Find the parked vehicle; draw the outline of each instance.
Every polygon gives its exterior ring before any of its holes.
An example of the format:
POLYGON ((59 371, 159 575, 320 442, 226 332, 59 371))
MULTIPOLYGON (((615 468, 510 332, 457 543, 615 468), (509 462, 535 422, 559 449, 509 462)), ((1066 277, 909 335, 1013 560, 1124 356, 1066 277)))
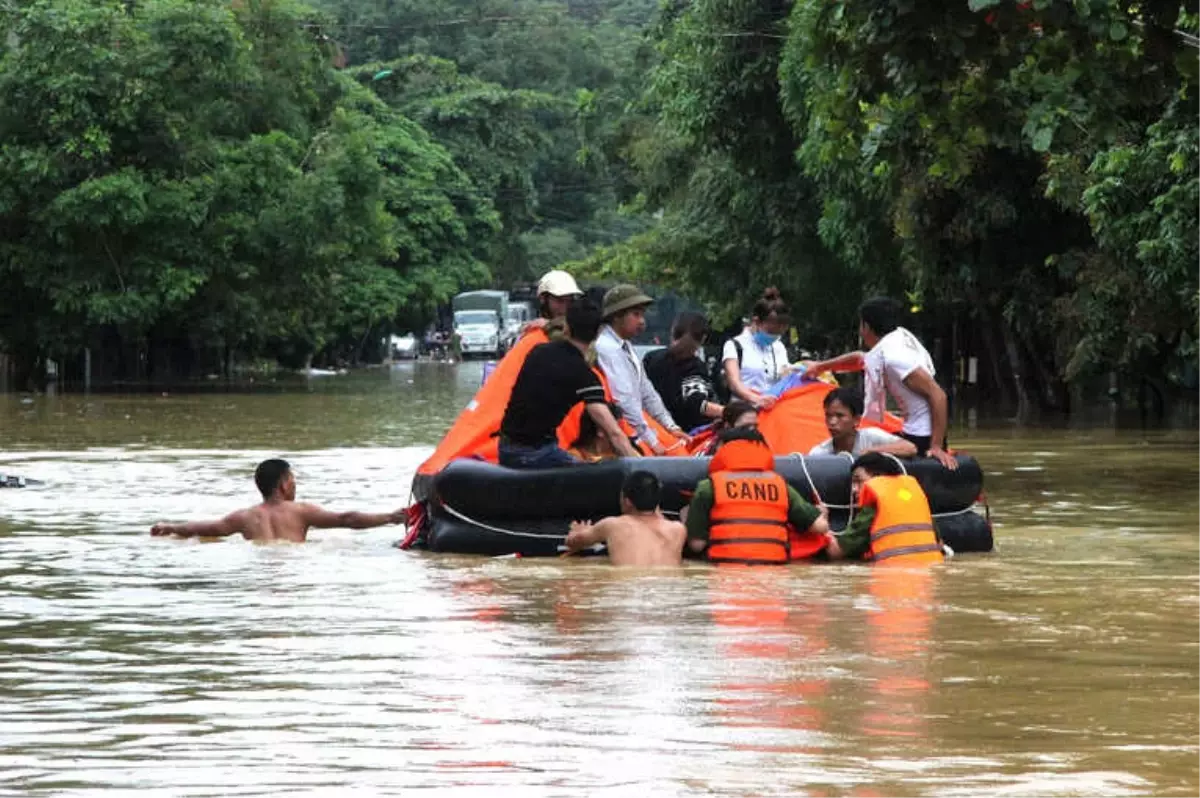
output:
POLYGON ((458 294, 452 301, 454 331, 459 335, 463 358, 478 354, 498 357, 506 351, 509 343, 508 294, 502 291, 481 290, 458 294))
POLYGON ((420 342, 413 334, 409 333, 402 336, 392 335, 389 340, 389 344, 392 360, 413 360, 417 359, 420 353, 420 342))
POLYGON ((515 342, 521 331, 527 323, 534 318, 534 309, 531 303, 521 301, 509 302, 508 313, 507 345, 511 347, 515 342))

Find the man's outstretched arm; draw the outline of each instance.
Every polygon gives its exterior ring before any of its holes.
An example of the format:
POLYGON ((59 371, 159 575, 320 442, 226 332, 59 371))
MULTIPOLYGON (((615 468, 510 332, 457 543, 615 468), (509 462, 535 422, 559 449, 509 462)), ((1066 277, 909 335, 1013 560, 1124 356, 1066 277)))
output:
POLYGON ((171 524, 159 523, 154 525, 151 530, 151 536, 165 536, 174 535, 184 537, 223 537, 242 532, 245 525, 245 512, 239 510, 216 521, 208 521, 190 522, 182 524, 171 524))
POLYGON ((807 364, 806 375, 814 378, 824 372, 862 371, 864 364, 864 357, 861 351, 852 351, 828 360, 814 362, 807 364))
POLYGON ((363 529, 374 528, 386 525, 403 523, 406 519, 406 512, 402 509, 387 513, 366 513, 354 511, 342 512, 333 512, 311 504, 302 504, 301 508, 304 520, 310 527, 324 529, 330 528, 363 529))

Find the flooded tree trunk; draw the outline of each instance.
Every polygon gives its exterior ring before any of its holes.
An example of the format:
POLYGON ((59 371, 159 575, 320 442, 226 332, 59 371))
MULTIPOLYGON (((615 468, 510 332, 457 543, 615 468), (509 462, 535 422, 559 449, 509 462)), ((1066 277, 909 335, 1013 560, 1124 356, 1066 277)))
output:
POLYGON ((1024 423, 1028 421, 1033 413, 1026 378, 1024 372, 1024 365, 1015 336, 1009 324, 1005 323, 1002 327, 1002 335, 1011 370, 1012 380, 1016 395, 1017 403, 1016 417, 1019 423, 1024 423))
MULTIPOLYGON (((993 382, 1003 403, 1007 406, 1013 405, 1013 398, 1009 383, 1002 370, 1003 355, 996 340, 994 319, 989 311, 983 309, 983 317, 980 329, 989 364, 992 372, 993 382)), ((976 305, 982 308, 986 306, 976 305)))

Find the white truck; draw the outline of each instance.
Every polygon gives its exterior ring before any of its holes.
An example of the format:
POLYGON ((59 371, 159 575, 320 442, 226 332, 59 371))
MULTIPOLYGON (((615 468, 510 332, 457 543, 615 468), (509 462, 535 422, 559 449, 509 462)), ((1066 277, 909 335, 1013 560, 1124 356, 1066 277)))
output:
POLYGON ((508 331, 508 292, 491 290, 479 290, 459 294, 453 298, 452 303, 454 332, 459 336, 463 358, 473 355, 488 355, 498 357, 506 351, 510 338, 508 331))

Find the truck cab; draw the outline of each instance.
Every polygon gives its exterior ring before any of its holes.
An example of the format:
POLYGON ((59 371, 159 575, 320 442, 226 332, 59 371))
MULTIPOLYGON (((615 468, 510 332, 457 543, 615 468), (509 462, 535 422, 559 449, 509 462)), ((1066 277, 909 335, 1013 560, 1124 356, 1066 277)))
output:
POLYGON ((452 302, 454 331, 459 335, 462 356, 483 355, 497 357, 506 352, 510 341, 508 318, 508 296, 506 292, 482 290, 463 293, 454 297, 452 302))

